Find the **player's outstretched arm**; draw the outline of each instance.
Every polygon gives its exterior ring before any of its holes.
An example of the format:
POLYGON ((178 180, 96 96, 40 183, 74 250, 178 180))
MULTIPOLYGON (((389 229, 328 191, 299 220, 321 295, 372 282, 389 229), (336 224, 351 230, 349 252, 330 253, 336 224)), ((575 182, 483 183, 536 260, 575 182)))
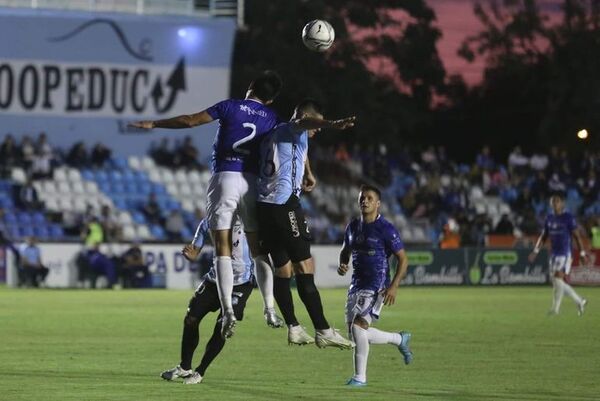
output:
POLYGON ((306 117, 299 119, 294 120, 293 123, 296 127, 298 131, 312 130, 319 129, 333 129, 342 130, 353 127, 355 123, 356 118, 357 117, 353 116, 342 119, 336 120, 328 120, 311 117, 306 117))
POLYGON ((191 128, 200 125, 208 123, 213 121, 212 116, 205 110, 198 113, 186 115, 182 115, 167 119, 157 120, 152 120, 140 121, 129 124, 129 126, 136 128, 147 129, 159 128, 176 129, 191 128))
POLYGON ((209 234, 208 222, 204 219, 199 223, 195 232, 194 237, 191 243, 184 246, 182 253, 186 259, 192 262, 196 260, 201 252, 206 239, 209 234))
POLYGON ((404 249, 400 249, 399 251, 394 254, 397 259, 398 267, 389 287, 383 291, 384 301, 384 305, 393 305, 395 301, 397 290, 400 283, 406 274, 408 265, 408 258, 404 249))
POLYGON ((545 241, 547 236, 546 231, 547 230, 543 230, 537 240, 533 250, 528 257, 529 262, 532 263, 534 262, 545 241))

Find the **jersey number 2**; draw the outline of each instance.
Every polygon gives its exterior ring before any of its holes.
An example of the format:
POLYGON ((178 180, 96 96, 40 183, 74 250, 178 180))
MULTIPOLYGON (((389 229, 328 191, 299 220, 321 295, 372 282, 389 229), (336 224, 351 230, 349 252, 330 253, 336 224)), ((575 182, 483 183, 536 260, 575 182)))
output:
POLYGON ((244 123, 242 124, 244 128, 249 128, 251 131, 250 135, 247 136, 235 142, 234 143, 232 147, 234 151, 238 152, 239 153, 246 154, 246 155, 250 153, 250 151, 246 149, 240 148, 240 146, 254 138, 256 134, 256 125, 252 123, 244 123))

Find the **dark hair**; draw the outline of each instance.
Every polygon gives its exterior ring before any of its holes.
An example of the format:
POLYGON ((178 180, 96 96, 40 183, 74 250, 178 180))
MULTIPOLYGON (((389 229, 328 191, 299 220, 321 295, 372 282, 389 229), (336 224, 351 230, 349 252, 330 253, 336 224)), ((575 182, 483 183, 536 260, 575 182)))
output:
POLYGON ((371 191, 376 193, 378 197, 378 199, 381 199, 381 191, 376 187, 372 185, 367 184, 363 184, 360 188, 360 192, 371 191))
POLYGON ((305 98, 295 106, 295 114, 304 114, 312 112, 320 114, 323 114, 323 109, 321 104, 315 100, 310 98, 305 98))
POLYGON ((282 87, 282 82, 281 78, 277 72, 269 70, 265 71, 251 83, 248 89, 252 91, 253 95, 263 102, 273 101, 279 93, 282 87))
POLYGON ((564 201, 565 199, 565 194, 562 192, 555 192, 551 194, 550 198, 556 197, 564 201))

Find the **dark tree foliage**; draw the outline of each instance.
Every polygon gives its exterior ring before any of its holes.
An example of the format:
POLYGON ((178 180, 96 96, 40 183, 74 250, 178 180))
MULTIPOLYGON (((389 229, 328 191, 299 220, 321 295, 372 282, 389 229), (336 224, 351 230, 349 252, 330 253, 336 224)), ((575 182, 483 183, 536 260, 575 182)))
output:
MULTIPOLYGON (((435 27, 435 15, 423 0, 379 0, 375 3, 362 0, 295 1, 255 0, 247 3, 246 14, 247 29, 239 31, 236 38, 232 76, 232 96, 239 97, 243 95, 250 80, 263 69, 275 69, 283 76, 284 88, 274 106, 283 118, 288 118, 295 103, 304 97, 315 98, 325 104, 326 117, 336 118, 355 114, 358 118, 358 125, 351 133, 344 133, 360 143, 385 142, 393 149, 403 142, 420 142, 433 127, 431 97, 444 92, 445 72, 435 46, 442 33, 435 27), (305 48, 301 40, 301 28, 311 19, 325 19, 333 25, 336 31, 336 40, 333 47, 325 53, 314 53, 305 48), (376 75, 366 67, 364 61, 375 55, 387 57, 400 74, 403 90, 390 80, 376 75), (347 29, 380 29, 395 26, 399 29, 385 30, 383 35, 364 35, 358 40, 352 37, 347 29), (396 17, 400 12, 411 17, 400 20, 396 17)), ((324 134, 320 140, 328 140, 324 134)), ((333 140, 339 141, 340 137, 336 136, 333 140)))
MULTIPOLYGON (((469 91, 462 90, 458 83, 449 90, 454 106, 439 112, 436 125, 449 128, 460 141, 471 144, 471 152, 484 143, 489 143, 498 151, 506 152, 517 143, 530 149, 546 148, 555 144, 567 147, 574 151, 581 150, 582 144, 577 142, 575 133, 582 127, 597 133, 600 129, 600 13, 600 0, 563 0, 562 5, 562 19, 557 21, 549 18, 536 0, 501 0, 475 3, 474 12, 485 28, 479 33, 465 40, 458 54, 469 60, 485 58, 486 66, 483 83, 469 91)), ((586 146, 599 146, 593 139, 586 146)))

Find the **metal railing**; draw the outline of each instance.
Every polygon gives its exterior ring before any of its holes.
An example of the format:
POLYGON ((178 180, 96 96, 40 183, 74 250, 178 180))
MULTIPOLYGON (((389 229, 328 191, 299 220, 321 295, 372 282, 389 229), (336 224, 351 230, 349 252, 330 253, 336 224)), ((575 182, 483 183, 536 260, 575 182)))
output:
POLYGON ((81 10, 103 12, 117 12, 143 14, 163 14, 197 16, 235 16, 240 27, 244 25, 244 0, 0 0, 0 7, 8 7, 50 9, 81 10))

